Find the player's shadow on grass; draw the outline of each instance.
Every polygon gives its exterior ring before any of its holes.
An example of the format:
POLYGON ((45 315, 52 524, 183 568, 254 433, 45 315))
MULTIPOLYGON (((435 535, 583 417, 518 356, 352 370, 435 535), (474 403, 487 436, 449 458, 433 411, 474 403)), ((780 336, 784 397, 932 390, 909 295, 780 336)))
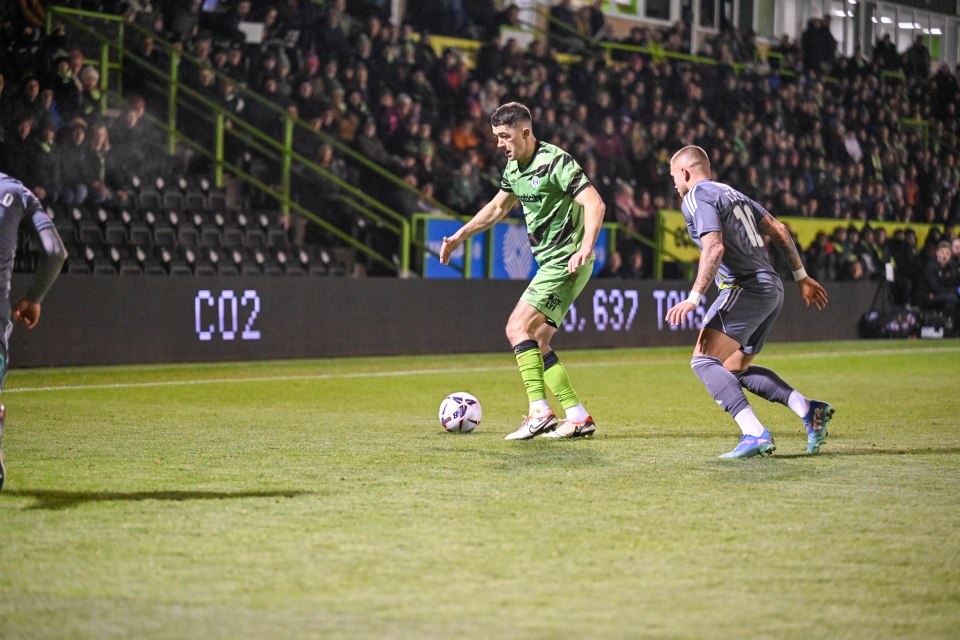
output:
POLYGON ((36 499, 35 503, 28 507, 29 510, 62 510, 93 502, 107 502, 146 501, 150 500, 167 501, 219 500, 251 498, 290 498, 313 493, 309 491, 290 490, 284 491, 237 491, 233 492, 211 491, 153 491, 131 492, 92 492, 52 490, 13 490, 1 492, 0 496, 29 497, 36 499))
POLYGON ((960 447, 948 447, 944 448, 928 447, 913 449, 905 448, 868 448, 861 447, 859 448, 832 450, 823 450, 814 456, 804 453, 784 454, 776 453, 773 457, 778 459, 815 458, 822 457, 826 458, 833 457, 862 456, 893 456, 954 455, 960 454, 960 447))

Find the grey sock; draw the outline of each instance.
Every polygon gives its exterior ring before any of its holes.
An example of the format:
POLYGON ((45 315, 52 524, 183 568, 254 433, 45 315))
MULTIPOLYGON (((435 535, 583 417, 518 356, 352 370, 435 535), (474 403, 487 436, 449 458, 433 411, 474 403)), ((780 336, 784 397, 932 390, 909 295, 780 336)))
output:
POLYGON ((734 375, 743 387, 765 400, 786 405, 793 389, 773 371, 763 367, 752 365, 743 371, 734 375))
POLYGON ((736 415, 749 405, 738 380, 731 372, 726 369, 718 358, 710 356, 694 356, 691 360, 691 368, 704 384, 708 391, 721 407, 732 416, 736 415))

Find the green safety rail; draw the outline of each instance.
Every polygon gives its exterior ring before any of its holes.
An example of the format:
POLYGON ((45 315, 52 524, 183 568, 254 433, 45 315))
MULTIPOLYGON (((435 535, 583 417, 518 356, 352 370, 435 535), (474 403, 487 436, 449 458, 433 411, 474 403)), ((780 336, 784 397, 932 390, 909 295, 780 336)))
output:
MULTIPOLYGON (((664 258, 670 258, 682 269, 686 277, 691 280, 695 277, 697 263, 684 260, 664 248, 663 244, 659 214, 657 220, 656 241, 615 223, 603 223, 602 227, 608 230, 608 255, 617 250, 618 239, 622 237, 642 244, 652 249, 655 255, 653 276, 658 280, 663 278, 663 268, 664 258)), ((449 220, 449 217, 428 213, 418 213, 413 216, 413 234, 422 244, 426 244, 426 223, 430 220, 449 220)), ((486 272, 480 277, 488 277, 493 270, 493 244, 487 242, 483 262, 486 272)), ((472 260, 464 259, 463 278, 472 278, 472 260)), ((472 237, 464 243, 464 257, 472 255, 472 237)), ((521 220, 511 219, 500 221, 511 224, 523 224, 521 220)), ((465 221, 470 218, 462 215, 461 220, 465 221)), ((421 270, 425 266, 421 262, 421 270)))
MULTIPOLYGON (((47 32, 59 24, 97 44, 100 55, 90 62, 101 69, 101 112, 107 114, 110 107, 127 102, 122 83, 124 71, 131 68, 144 75, 152 87, 166 94, 166 117, 162 121, 148 114, 148 118, 166 134, 166 153, 173 156, 179 149, 189 149, 213 161, 215 185, 223 187, 224 171, 277 202, 283 215, 298 214, 383 266, 404 276, 410 275, 412 251, 428 252, 429 248, 419 244, 411 232, 411 221, 372 195, 334 175, 294 149, 294 136, 312 136, 331 145, 344 156, 399 188, 412 189, 399 178, 333 137, 313 130, 309 124, 254 92, 241 87, 239 91, 245 99, 256 102, 274 113, 283 124, 282 140, 277 140, 180 81, 185 64, 199 69, 200 61, 141 26, 113 15, 61 7, 49 7, 47 14, 47 32), (299 172, 336 184, 343 194, 337 200, 381 230, 396 236, 399 249, 399 264, 331 224, 322 214, 295 201, 291 192, 291 177, 299 172), (225 147, 233 139, 276 163, 280 168, 280 186, 266 184, 255 175, 225 158, 225 147), (151 37, 169 60, 169 68, 161 69, 147 62, 125 43, 132 37, 151 37), (212 148, 189 137, 178 127, 178 121, 201 117, 214 131, 212 148)), ((442 203, 431 199, 431 204, 448 215, 457 215, 442 203)), ((215 71, 217 77, 237 84, 237 80, 215 71)))

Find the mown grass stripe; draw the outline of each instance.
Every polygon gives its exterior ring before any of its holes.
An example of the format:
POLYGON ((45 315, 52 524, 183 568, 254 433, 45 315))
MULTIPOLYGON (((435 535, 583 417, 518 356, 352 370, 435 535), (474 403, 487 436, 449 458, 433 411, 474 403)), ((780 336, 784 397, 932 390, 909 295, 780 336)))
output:
MULTIPOLYGON (((376 378, 459 373, 479 373, 515 370, 513 365, 470 367, 460 368, 452 367, 387 371, 265 376, 238 378, 226 378, 192 379, 80 385, 56 385, 36 387, 5 388, 3 393, 38 393, 49 392, 139 388, 217 384, 258 383, 376 378)), ((947 347, 858 350, 763 355, 763 360, 774 360, 885 356, 909 354, 944 353, 959 352, 960 347, 947 347)), ((575 367, 603 367, 660 365, 678 362, 677 357, 634 360, 625 360, 576 362, 575 367)))

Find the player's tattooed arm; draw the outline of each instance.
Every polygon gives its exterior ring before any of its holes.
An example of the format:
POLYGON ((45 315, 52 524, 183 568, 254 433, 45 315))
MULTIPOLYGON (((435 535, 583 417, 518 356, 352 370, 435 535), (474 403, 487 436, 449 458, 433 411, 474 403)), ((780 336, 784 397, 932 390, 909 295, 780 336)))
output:
POLYGON ((716 276, 724 253, 722 233, 718 232, 709 232, 700 237, 702 247, 697 276, 691 291, 704 295, 716 276))
POLYGON ((806 273, 798 251, 788 228, 769 214, 760 218, 758 225, 761 232, 769 237, 771 242, 775 247, 789 262, 801 295, 807 306, 812 306, 819 310, 823 309, 828 303, 827 291, 814 279, 806 273))
POLYGON ((789 231, 787 227, 770 215, 765 215, 760 218, 758 226, 762 234, 769 237, 776 250, 789 262, 792 271, 800 270, 803 266, 801 258, 789 231))

